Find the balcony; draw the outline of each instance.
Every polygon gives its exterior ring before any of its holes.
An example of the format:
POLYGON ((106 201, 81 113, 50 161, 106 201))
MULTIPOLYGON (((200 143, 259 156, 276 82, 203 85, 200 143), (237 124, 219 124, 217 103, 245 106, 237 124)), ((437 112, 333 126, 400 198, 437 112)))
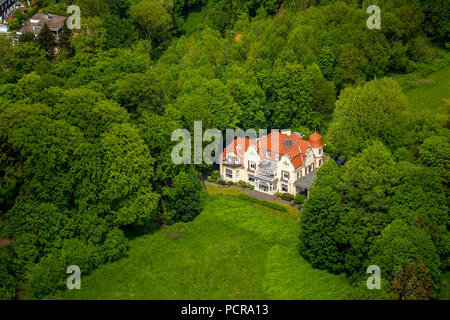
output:
POLYGON ((241 167, 241 165, 238 159, 239 158, 230 158, 232 157, 223 159, 221 164, 226 167, 231 168, 236 168, 241 167))
POLYGON ((276 176, 274 175, 268 175, 256 173, 256 178, 260 179, 258 180, 263 180, 271 183, 276 181, 278 180, 276 176))
POLYGON ((265 180, 269 182, 273 182, 277 179, 276 174, 277 164, 273 162, 263 160, 258 167, 258 169, 256 173, 256 177, 260 179, 265 180))
POLYGON ((233 168, 238 168, 242 166, 240 164, 232 163, 222 162, 222 164, 224 167, 233 168))

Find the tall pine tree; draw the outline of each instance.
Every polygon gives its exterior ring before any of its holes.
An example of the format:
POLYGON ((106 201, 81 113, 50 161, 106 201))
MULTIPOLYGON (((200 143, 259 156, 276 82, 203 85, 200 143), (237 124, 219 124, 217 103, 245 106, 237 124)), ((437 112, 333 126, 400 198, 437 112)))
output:
POLYGON ((71 41, 71 30, 67 27, 66 23, 64 23, 62 29, 62 31, 59 37, 58 41, 58 45, 59 51, 58 55, 63 57, 65 58, 69 58, 73 56, 74 54, 74 49, 71 44, 70 39, 71 41))
POLYGON ((56 43, 54 35, 50 29, 47 24, 44 24, 36 39, 37 42, 40 48, 41 49, 47 52, 49 57, 53 57, 53 53, 55 46, 56 48, 56 43))

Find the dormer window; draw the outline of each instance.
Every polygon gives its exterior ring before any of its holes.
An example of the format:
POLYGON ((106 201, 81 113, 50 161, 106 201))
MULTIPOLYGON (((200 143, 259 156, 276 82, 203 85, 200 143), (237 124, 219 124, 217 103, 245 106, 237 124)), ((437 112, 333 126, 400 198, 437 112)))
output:
POLYGON ((232 163, 236 164, 239 164, 239 158, 231 155, 227 155, 226 160, 227 163, 234 164, 232 163))

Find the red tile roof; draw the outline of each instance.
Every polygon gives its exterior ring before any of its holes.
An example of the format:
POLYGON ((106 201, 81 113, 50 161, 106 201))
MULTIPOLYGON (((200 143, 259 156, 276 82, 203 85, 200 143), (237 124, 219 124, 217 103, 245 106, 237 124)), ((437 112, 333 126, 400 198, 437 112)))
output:
POLYGON ((227 152, 232 152, 241 159, 241 165, 243 165, 244 154, 250 145, 256 146, 259 155, 262 159, 268 159, 273 161, 280 161, 282 156, 285 155, 290 158, 295 168, 301 167, 306 157, 306 151, 311 147, 317 147, 323 145, 320 135, 316 133, 311 135, 309 141, 301 138, 296 133, 289 135, 272 131, 271 133, 259 139, 258 142, 248 138, 237 138, 225 148, 221 159, 225 158, 227 152), (267 158, 267 151, 270 152, 269 158, 267 158), (275 155, 279 155, 278 160, 275 155))

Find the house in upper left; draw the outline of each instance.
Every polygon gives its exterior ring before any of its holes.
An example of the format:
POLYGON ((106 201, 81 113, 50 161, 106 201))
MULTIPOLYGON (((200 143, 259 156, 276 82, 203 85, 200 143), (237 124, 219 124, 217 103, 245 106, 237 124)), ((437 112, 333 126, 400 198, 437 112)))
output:
POLYGON ((45 14, 37 13, 30 19, 25 22, 24 26, 22 26, 16 34, 16 38, 26 32, 32 32, 36 36, 38 35, 44 25, 47 24, 49 28, 53 33, 56 40, 58 40, 64 24, 66 17, 49 14, 45 14))

